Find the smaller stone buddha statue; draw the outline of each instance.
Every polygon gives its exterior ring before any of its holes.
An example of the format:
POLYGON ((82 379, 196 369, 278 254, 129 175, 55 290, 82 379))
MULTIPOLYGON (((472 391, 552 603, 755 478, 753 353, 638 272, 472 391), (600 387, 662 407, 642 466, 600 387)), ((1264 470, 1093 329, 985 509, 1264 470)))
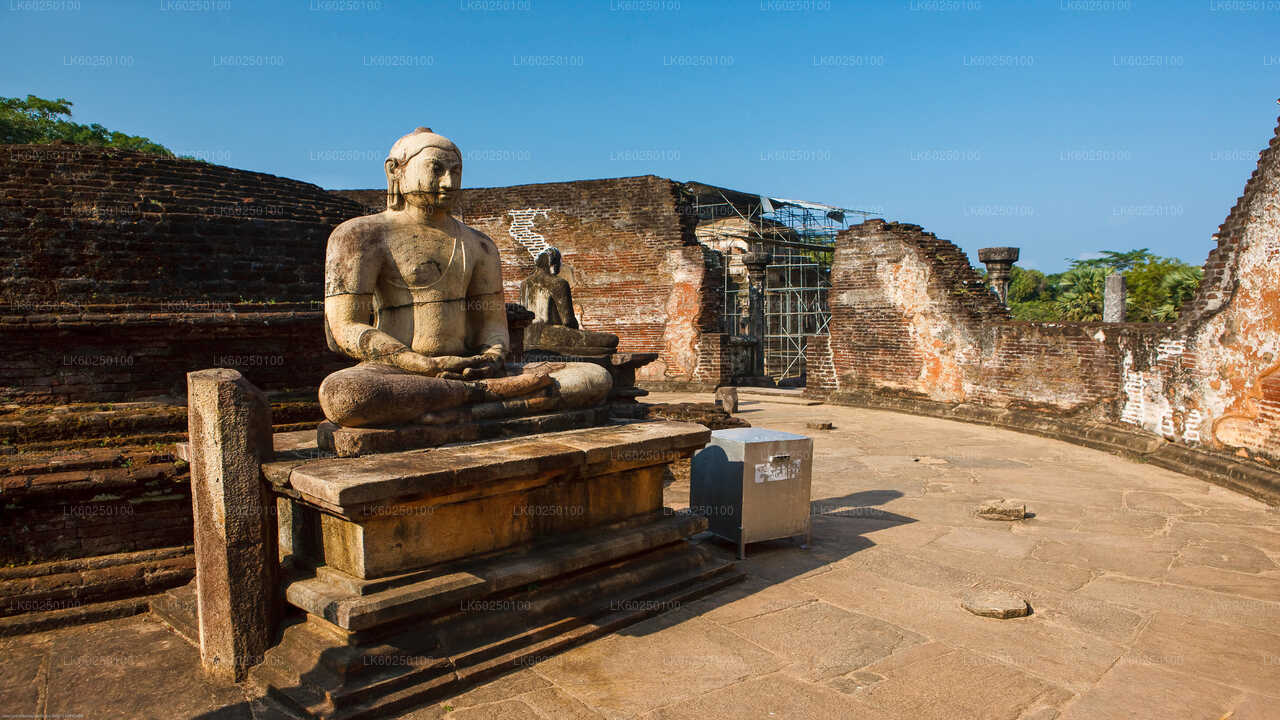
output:
POLYGON ((535 272, 521 283, 521 304, 534 313, 535 318, 525 329, 524 350, 539 350, 572 356, 603 356, 615 353, 620 339, 615 335, 581 329, 574 311, 570 284, 560 275, 562 259, 560 251, 550 246, 535 258, 535 272))

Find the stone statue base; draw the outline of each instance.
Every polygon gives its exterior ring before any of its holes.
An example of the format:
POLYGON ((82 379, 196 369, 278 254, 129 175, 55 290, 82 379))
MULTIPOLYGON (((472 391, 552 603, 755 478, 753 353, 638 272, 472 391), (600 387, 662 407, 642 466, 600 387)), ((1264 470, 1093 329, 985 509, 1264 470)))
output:
POLYGON ((263 474, 281 496, 280 550, 293 570, 284 590, 287 603, 300 612, 248 678, 278 709, 299 717, 375 718, 458 694, 468 686, 616 630, 742 579, 740 571, 686 539, 706 528, 706 518, 663 509, 662 480, 671 462, 688 457, 705 444, 710 431, 691 423, 645 422, 619 424, 491 442, 361 457, 305 460, 306 450, 263 465, 263 474))

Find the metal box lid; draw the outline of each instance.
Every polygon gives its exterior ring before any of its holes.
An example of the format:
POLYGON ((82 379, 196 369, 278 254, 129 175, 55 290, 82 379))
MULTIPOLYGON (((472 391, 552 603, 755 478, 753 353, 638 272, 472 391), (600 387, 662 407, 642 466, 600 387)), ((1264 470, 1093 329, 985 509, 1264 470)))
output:
POLYGON ((750 427, 716 430, 711 433, 712 443, 718 444, 731 443, 744 445, 770 442, 804 440, 811 440, 811 438, 801 435, 763 428, 750 427))

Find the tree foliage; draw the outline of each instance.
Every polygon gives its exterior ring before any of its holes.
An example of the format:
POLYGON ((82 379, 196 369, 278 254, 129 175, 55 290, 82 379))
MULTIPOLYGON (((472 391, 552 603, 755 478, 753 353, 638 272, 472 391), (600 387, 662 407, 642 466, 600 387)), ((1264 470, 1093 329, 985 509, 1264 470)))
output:
POLYGON ((116 148, 151 153, 170 157, 174 155, 169 149, 147 138, 110 130, 97 123, 83 124, 70 121, 72 102, 64 98, 51 100, 28 94, 26 98, 0 97, 0 144, 40 144, 60 141, 83 145, 116 148))
POLYGON ((1109 273, 1106 268, 1092 265, 1080 265, 1064 273, 1058 283, 1058 291, 1055 301, 1056 308, 1062 320, 1068 321, 1087 322, 1102 320, 1105 280, 1109 273))
POLYGON ((1133 322, 1172 322, 1177 319, 1182 305, 1197 292, 1203 270, 1175 258, 1157 256, 1146 248, 1126 251, 1103 250, 1097 258, 1070 260, 1070 269, 1063 273, 1047 275, 1039 271, 1015 266, 1012 271, 1008 296, 1010 311, 1016 320, 1039 322, 1101 320, 1106 276, 1120 272, 1126 277, 1127 293, 1126 319, 1133 322))

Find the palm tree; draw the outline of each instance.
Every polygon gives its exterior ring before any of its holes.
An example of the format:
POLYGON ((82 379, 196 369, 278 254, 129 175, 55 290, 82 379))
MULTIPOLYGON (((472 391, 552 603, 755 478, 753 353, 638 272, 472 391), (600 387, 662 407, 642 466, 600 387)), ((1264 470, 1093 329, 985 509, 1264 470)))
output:
POLYGON ((1105 282, 1109 270, 1099 266, 1080 265, 1063 274, 1058 285, 1060 291, 1056 300, 1056 306, 1063 320, 1081 322, 1100 321, 1102 317, 1105 282))
POLYGON ((1177 320, 1182 305, 1196 293, 1203 276, 1202 268, 1194 266, 1185 266, 1174 269, 1163 278, 1161 285, 1168 299, 1155 310, 1155 318, 1162 322, 1172 322, 1177 320))

